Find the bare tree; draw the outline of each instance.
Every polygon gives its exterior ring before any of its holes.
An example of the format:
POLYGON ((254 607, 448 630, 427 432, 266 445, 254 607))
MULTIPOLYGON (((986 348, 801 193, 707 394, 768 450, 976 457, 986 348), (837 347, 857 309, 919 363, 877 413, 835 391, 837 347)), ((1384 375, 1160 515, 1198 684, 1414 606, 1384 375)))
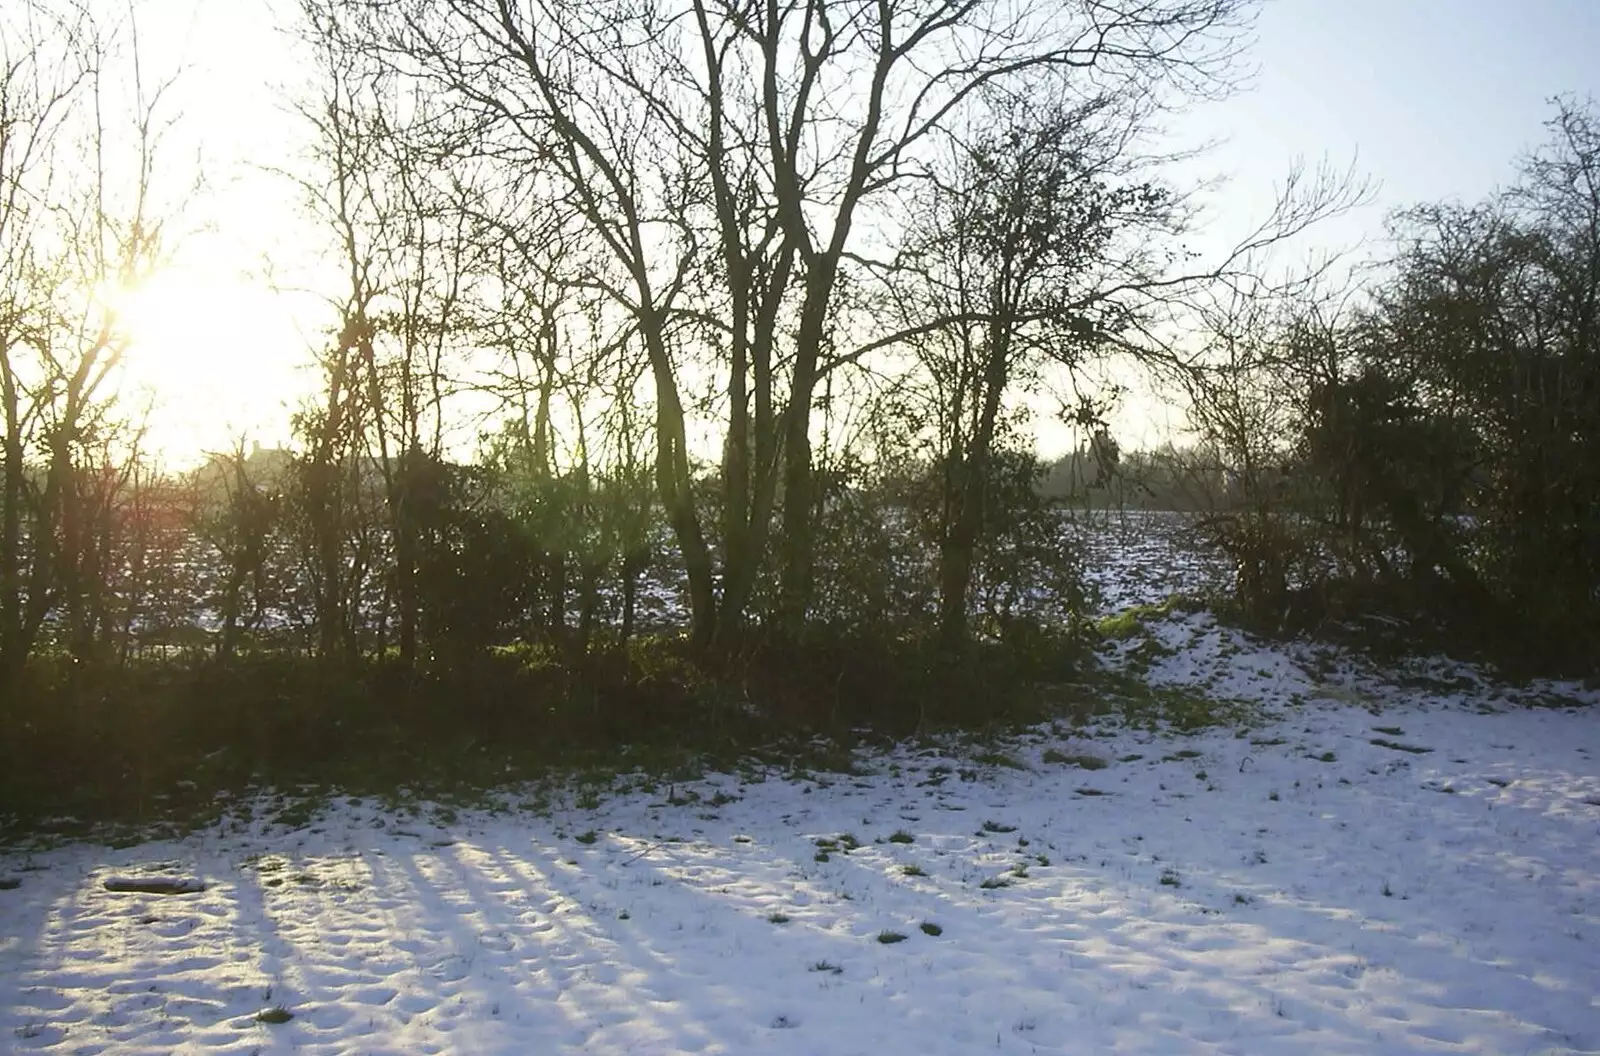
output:
POLYGON ((4 419, 4 470, 0 507, 0 670, 15 670, 29 655, 49 612, 61 605, 76 649, 89 649, 98 581, 90 516, 102 490, 87 480, 111 472, 105 456, 113 422, 108 401, 128 341, 115 312, 116 292, 135 286, 163 260, 163 206, 157 195, 154 158, 166 123, 162 98, 170 82, 147 84, 139 60, 135 23, 102 26, 84 9, 26 2, 0 15, 0 398, 4 419))
POLYGON ((985 92, 1039 77, 1159 84, 1185 92, 1215 87, 1226 79, 1249 6, 1242 0, 1187 0, 1134 4, 1061 0, 1017 5, 953 0, 933 4, 824 0, 576 5, 563 2, 329 0, 359 19, 351 39, 450 96, 475 116, 478 154, 530 174, 528 183, 571 203, 611 257, 582 280, 605 292, 633 327, 653 382, 657 487, 688 569, 696 639, 704 645, 736 636, 758 570, 766 565, 773 514, 781 509, 781 621, 795 630, 810 605, 812 435, 819 382, 843 358, 839 291, 855 257, 898 227, 896 189, 923 171, 929 141, 980 110, 985 92), (718 599, 711 546, 692 499, 686 376, 719 376, 723 445, 723 591, 718 599))

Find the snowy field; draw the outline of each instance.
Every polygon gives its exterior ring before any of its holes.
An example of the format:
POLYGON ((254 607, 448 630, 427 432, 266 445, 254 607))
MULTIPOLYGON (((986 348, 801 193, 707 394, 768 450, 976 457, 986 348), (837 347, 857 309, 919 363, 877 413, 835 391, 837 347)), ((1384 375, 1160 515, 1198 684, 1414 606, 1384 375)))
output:
POLYGON ((859 758, 859 774, 749 773, 652 786, 638 779, 614 789, 524 789, 473 811, 428 804, 398 811, 341 799, 309 824, 281 825, 270 811, 181 840, 114 850, 84 844, 0 855, 0 1050, 75 1053, 675 1053, 911 1054, 960 1053, 1587 1053, 1600 1051, 1600 713, 1595 691, 1553 684, 1509 692, 1444 663, 1380 673, 1314 649, 1264 648, 1190 614, 1160 623, 1139 639, 1152 681, 1264 705, 1251 726, 1180 735, 1105 723, 1043 729, 986 750, 923 746, 859 758), (206 889, 190 894, 111 893, 105 881, 155 876, 198 880, 206 889))

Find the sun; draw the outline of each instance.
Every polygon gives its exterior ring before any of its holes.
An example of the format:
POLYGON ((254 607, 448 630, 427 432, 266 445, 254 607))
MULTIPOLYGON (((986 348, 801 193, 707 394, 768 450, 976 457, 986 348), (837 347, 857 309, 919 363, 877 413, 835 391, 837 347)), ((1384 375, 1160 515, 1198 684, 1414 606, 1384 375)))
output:
POLYGON ((138 287, 117 292, 112 298, 117 326, 128 338, 127 360, 145 381, 170 384, 202 376, 224 376, 248 366, 248 351, 240 345, 249 332, 244 323, 262 311, 261 292, 239 281, 211 279, 174 272, 162 272, 141 283, 138 287))
POLYGON ((278 443, 287 430, 289 407, 298 399, 307 347, 292 298, 246 279, 173 269, 150 277, 133 289, 120 290, 109 299, 126 346, 122 361, 128 393, 143 398, 147 444, 169 461, 189 462, 230 446, 243 436, 278 443))

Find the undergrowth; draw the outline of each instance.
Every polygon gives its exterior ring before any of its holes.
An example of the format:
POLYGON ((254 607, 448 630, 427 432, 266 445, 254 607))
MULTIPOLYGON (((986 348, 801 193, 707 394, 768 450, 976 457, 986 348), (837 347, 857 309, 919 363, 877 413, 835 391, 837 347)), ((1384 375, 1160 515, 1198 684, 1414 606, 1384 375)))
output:
POLYGON ((676 637, 641 638, 621 649, 574 663, 537 648, 503 647, 475 656, 404 667, 388 658, 332 663, 290 651, 248 653, 223 664, 204 657, 146 659, 100 667, 47 657, 28 666, 0 700, 0 839, 41 832, 76 834, 109 826, 184 827, 212 822, 240 799, 274 789, 297 790, 281 812, 287 823, 307 821, 317 801, 333 794, 445 801, 558 774, 596 775, 595 789, 619 774, 637 772, 675 781, 713 769, 736 771, 770 764, 791 772, 851 769, 854 748, 948 730, 989 737, 1048 717, 1049 701, 1033 687, 1076 671, 1084 654, 1074 641, 1031 640, 1027 649, 983 643, 954 658, 924 643, 817 635, 804 642, 766 645, 709 663, 676 637))

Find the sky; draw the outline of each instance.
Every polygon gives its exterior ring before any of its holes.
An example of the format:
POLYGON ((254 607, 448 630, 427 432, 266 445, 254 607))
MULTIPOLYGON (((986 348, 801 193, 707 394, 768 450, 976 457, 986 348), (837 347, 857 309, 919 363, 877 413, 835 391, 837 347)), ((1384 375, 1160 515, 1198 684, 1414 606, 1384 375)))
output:
POLYGON ((1249 91, 1197 114, 1200 123, 1227 138, 1215 158, 1244 185, 1267 190, 1292 156, 1351 163, 1381 184, 1374 203, 1331 233, 1339 237, 1381 233, 1383 215, 1394 207, 1449 198, 1476 200, 1513 178, 1516 157, 1543 139, 1542 123, 1552 115, 1549 99, 1559 94, 1600 95, 1600 5, 1590 0, 1271 0, 1263 6, 1251 60, 1258 70, 1249 91))
MULTIPOLYGON (((1481 198, 1513 178, 1517 156, 1541 141, 1552 95, 1600 95, 1600 0, 1267 0, 1260 11, 1249 85, 1231 99, 1198 107, 1173 128, 1181 140, 1216 142, 1195 171, 1228 179, 1211 200, 1211 218, 1222 232, 1262 216, 1295 159, 1354 167, 1377 188, 1370 204, 1324 226, 1312 241, 1320 247, 1343 248, 1365 241, 1369 252, 1379 252, 1385 216, 1394 208, 1425 201, 1481 198)), ((171 267, 138 311, 145 345, 130 360, 133 378, 153 394, 152 440, 178 460, 225 447, 242 433, 273 444, 286 438, 288 412, 310 381, 304 363, 324 317, 314 297, 280 290, 297 250, 296 191, 271 169, 293 164, 296 127, 285 100, 306 82, 283 25, 293 5, 285 0, 145 0, 141 38, 152 68, 184 67, 171 103, 178 119, 166 147, 174 172, 196 165, 205 185, 186 201, 171 267)), ((1117 428, 1136 443, 1152 441, 1177 428, 1177 413, 1141 399, 1123 413, 1117 428)))

